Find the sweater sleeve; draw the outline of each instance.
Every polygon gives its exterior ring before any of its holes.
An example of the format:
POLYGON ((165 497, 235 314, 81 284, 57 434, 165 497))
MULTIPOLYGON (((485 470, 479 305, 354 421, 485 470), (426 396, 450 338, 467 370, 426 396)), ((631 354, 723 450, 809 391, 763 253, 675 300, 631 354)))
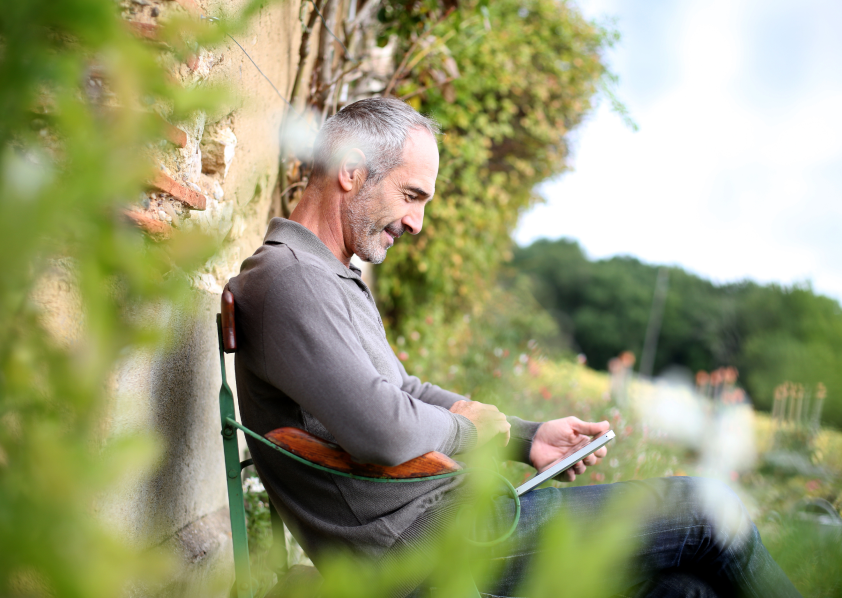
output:
POLYGON ((508 416, 507 419, 511 426, 511 431, 510 440, 508 448, 508 455, 510 459, 532 465, 529 456, 531 449, 533 439, 538 429, 542 424, 538 422, 526 421, 514 416, 508 416))
POLYGON ((452 413, 442 404, 425 402, 386 380, 374 367, 355 333, 346 299, 332 274, 296 262, 282 270, 267 289, 262 306, 262 375, 271 384, 282 391, 320 421, 343 448, 360 461, 389 465, 397 465, 430 451, 437 451, 450 455, 462 452, 470 445, 472 424, 452 413))
POLYGON ((402 390, 408 393, 412 396, 426 403, 443 407, 449 410, 455 402, 469 399, 456 393, 448 391, 428 382, 423 383, 415 376, 409 375, 401 362, 395 357, 396 362, 402 378, 402 390))

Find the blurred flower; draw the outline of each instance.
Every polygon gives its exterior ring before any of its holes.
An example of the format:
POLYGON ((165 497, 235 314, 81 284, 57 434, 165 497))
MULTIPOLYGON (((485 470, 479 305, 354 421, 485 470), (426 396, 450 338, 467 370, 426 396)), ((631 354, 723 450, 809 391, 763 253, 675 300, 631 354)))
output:
POLYGON ((398 358, 402 361, 406 361, 409 357, 408 353, 404 351, 402 351, 398 354, 398 358))
POLYGON ((723 369, 723 378, 726 384, 734 384, 738 377, 738 369, 732 366, 730 366, 723 369))
POLYGON ((827 395, 827 390, 824 384, 820 382, 819 382, 816 387, 816 397, 819 399, 825 399, 827 395))
POLYGON ((806 482, 805 486, 807 491, 809 492, 813 492, 817 491, 820 487, 820 481, 815 479, 806 482))
POLYGON ((620 354, 619 359, 622 365, 626 368, 631 368, 635 364, 636 360, 634 353, 630 351, 625 351, 620 354))
POLYGON ((247 493, 261 493, 266 491, 259 477, 253 476, 246 479, 244 483, 244 487, 247 493))
POLYGON ((597 472, 593 472, 595 473, 591 473, 590 478, 593 481, 600 482, 604 481, 605 477, 603 473, 597 472))
POLYGON ((546 400, 549 400, 552 396, 549 390, 546 386, 542 386, 544 387, 541 387, 540 392, 541 396, 546 400))

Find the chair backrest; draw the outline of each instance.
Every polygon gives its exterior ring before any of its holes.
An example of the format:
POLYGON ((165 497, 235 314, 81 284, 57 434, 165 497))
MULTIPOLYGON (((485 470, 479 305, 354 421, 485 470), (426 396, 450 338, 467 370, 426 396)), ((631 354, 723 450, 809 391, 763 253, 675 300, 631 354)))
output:
POLYGON ((237 346, 235 320, 235 309, 234 298, 232 293, 226 283, 221 298, 221 313, 222 339, 223 349, 225 353, 232 353, 236 352, 237 346))

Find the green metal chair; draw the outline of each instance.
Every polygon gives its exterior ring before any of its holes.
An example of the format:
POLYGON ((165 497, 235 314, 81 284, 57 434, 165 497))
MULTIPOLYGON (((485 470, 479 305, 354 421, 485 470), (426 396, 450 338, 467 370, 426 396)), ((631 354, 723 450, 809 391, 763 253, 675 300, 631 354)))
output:
MULTIPOLYGON (((254 464, 252 458, 240 461, 240 457, 233 394, 227 382, 226 368, 224 354, 236 352, 236 338, 233 319, 233 297, 226 287, 232 318, 227 318, 224 293, 222 313, 217 315, 217 323, 222 381, 219 396, 221 431, 227 481, 228 501, 231 527, 235 569, 235 584, 231 594, 239 598, 262 598, 255 595, 249 555, 245 507, 241 471, 254 464)), ((287 554, 283 524, 276 510, 270 501, 270 510, 273 541, 270 557, 275 570, 279 577, 287 571, 287 554)))
MULTIPOLYGON (((448 477, 465 473, 455 461, 440 453, 432 452, 395 467, 356 463, 350 455, 335 445, 296 428, 280 428, 261 436, 236 421, 233 395, 226 376, 225 353, 235 353, 237 349, 234 297, 226 285, 221 298, 221 312, 217 317, 220 363, 222 379, 219 396, 220 414, 235 567, 235 583, 231 594, 237 598, 261 598, 266 593, 253 579, 249 554, 242 480, 242 470, 253 464, 252 459, 241 460, 236 431, 239 430, 289 457, 306 465, 335 475, 374 482, 411 482, 448 477)), ((270 557, 280 580, 287 571, 287 559, 283 523, 270 502, 270 510, 272 518, 273 545, 270 557)))

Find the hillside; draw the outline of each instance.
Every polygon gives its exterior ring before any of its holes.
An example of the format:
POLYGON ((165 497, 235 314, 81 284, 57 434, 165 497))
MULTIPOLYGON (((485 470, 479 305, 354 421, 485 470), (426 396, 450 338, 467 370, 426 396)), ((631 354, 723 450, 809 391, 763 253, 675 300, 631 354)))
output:
MULTIPOLYGON (((740 371, 740 379, 755 406, 770 411, 776 386, 786 381, 801 384, 807 393, 814 393, 820 382, 827 388, 823 422, 842 427, 842 310, 838 302, 815 293, 807 286, 762 285, 748 281, 719 285, 675 266, 667 266, 668 286, 654 364, 655 375, 677 365, 693 372, 732 365, 740 371)), ((512 267, 530 277, 536 299, 553 316, 570 345, 587 356, 588 363, 598 369, 606 369, 609 359, 628 349, 640 357, 660 266, 643 263, 631 257, 616 257, 604 260, 589 260, 575 240, 562 239, 555 241, 541 240, 514 252, 512 267)))

